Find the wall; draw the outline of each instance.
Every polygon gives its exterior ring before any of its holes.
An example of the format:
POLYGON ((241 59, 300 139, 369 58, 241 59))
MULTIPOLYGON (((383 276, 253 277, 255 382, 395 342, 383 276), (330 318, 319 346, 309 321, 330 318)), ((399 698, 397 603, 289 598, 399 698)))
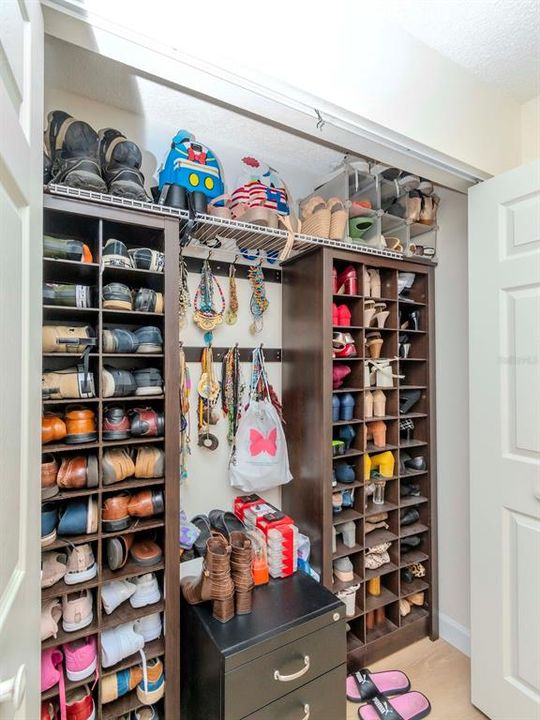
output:
POLYGON ((540 95, 521 105, 521 162, 525 163, 532 160, 540 158, 540 95))
POLYGON ((233 5, 211 0, 205 6, 206 21, 192 24, 194 28, 204 27, 203 33, 191 31, 182 6, 173 0, 162 0, 159 12, 149 13, 145 5, 122 0, 112 3, 107 0, 63 0, 62 6, 73 4, 76 9, 114 23, 119 34, 130 33, 151 39, 164 54, 198 58, 212 70, 212 64, 238 74, 239 84, 242 78, 270 86, 283 93, 292 87, 305 95, 307 104, 315 108, 320 100, 348 111, 380 128, 387 129, 488 173, 496 174, 520 164, 520 108, 518 103, 494 87, 480 81, 460 67, 414 38, 388 19, 377 4, 358 3, 353 0, 335 0, 329 12, 321 12, 306 3, 289 3, 285 13, 276 5, 267 9, 258 23, 253 23, 253 2, 238 0, 233 5))
POLYGON ((467 197, 448 190, 440 189, 441 201, 438 220, 441 229, 438 234, 439 264, 435 273, 436 293, 436 361, 438 482, 439 581, 440 635, 468 655, 470 642, 469 597, 469 477, 468 337, 467 197))

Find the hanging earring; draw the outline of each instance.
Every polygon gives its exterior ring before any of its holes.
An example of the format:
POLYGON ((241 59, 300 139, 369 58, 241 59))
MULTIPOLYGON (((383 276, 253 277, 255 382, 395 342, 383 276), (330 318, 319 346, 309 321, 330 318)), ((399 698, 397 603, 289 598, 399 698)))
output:
POLYGON ((263 315, 269 306, 269 302, 266 296, 264 280, 264 276, 262 268, 262 261, 254 265, 250 266, 248 273, 248 278, 252 289, 252 293, 250 303, 250 310, 252 315, 253 321, 249 328, 251 333, 254 334, 261 332, 263 328, 263 315))
POLYGON ((224 317, 225 323, 232 326, 237 322, 237 315, 239 306, 238 301, 236 279, 236 269, 235 265, 236 261, 236 256, 235 259, 229 267, 229 305, 224 317))

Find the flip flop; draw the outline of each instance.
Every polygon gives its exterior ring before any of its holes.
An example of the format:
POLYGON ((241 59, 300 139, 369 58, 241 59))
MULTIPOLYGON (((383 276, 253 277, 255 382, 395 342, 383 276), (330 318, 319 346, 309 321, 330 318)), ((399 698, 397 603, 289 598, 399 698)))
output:
POLYGON ((409 679, 403 672, 397 670, 371 673, 366 667, 348 676, 346 682, 346 690, 347 698, 350 702, 357 703, 365 702, 380 694, 391 695, 400 695, 409 691, 411 686, 409 679))
POLYGON ((391 700, 382 694, 378 695, 371 700, 368 705, 359 708, 358 715, 361 720, 420 720, 430 714, 431 710, 431 706, 427 698, 421 693, 414 691, 402 695, 391 700))

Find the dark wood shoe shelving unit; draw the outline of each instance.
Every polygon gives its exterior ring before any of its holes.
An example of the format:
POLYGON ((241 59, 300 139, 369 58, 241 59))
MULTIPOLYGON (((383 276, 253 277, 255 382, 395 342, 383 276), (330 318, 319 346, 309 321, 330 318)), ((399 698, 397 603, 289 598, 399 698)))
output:
POLYGON ((285 262, 283 269, 283 398, 293 482, 283 487, 283 507, 311 539, 311 563, 327 587, 336 592, 351 584, 361 584, 356 596, 356 614, 350 618, 347 639, 349 670, 354 670, 426 635, 437 638, 436 475, 434 377, 434 267, 429 263, 402 261, 326 248, 310 251, 285 262), (394 379, 394 388, 381 388, 386 396, 386 416, 366 419, 364 412, 364 388, 365 334, 379 330, 384 340, 380 359, 397 359, 400 329, 400 310, 417 310, 420 315, 420 330, 401 330, 411 338, 410 357, 391 363, 394 373, 406 376, 402 380, 394 379), (374 505, 371 498, 364 503, 364 455, 391 451, 395 460, 394 476, 386 482, 385 505, 374 505), (332 423, 332 393, 350 392, 356 400, 353 424, 357 434, 347 455, 332 458, 332 443, 344 422, 332 423), (364 294, 362 280, 362 267, 380 269, 382 301, 390 312, 384 329, 363 327, 364 294), (406 474, 420 485, 420 496, 400 497, 400 486, 406 475, 400 472, 400 453, 407 452, 412 456, 423 455, 427 461, 427 471, 406 474), (351 264, 358 272, 358 295, 333 295, 332 272, 334 265, 339 272, 351 264), (357 357, 332 360, 332 334, 334 330, 352 333, 358 351, 357 357), (332 553, 332 527, 352 519, 356 526, 356 545, 351 549, 338 542, 336 553, 332 553), (365 549, 389 541, 390 562, 375 570, 364 569, 365 549), (364 424, 381 419, 386 423, 386 448, 375 448, 371 442, 364 449, 364 424), (355 483, 332 486, 332 463, 348 459, 355 468, 355 483), (354 571, 354 581, 346 583, 333 580, 333 560, 350 556, 354 571), (332 492, 355 487, 354 507, 333 515, 332 492), (415 302, 404 302, 398 297, 398 271, 417 274, 410 295, 415 302), (402 389, 420 389, 421 398, 407 415, 399 415, 399 396, 402 389), (346 304, 352 312, 351 328, 332 326, 332 303, 346 304), (427 575, 408 584, 401 581, 400 569, 421 561, 427 575), (400 616, 399 600, 418 592, 424 592, 424 607, 413 606, 409 615, 400 616), (353 369, 340 390, 333 391, 332 366, 341 362, 353 369), (380 512, 388 512, 388 528, 365 533, 364 520, 380 512), (400 511, 404 508, 417 508, 420 517, 416 523, 400 528, 400 511), (400 438, 400 420, 409 417, 416 424, 410 441, 400 438), (368 630, 367 613, 384 607, 385 621, 368 630), (421 545, 409 552, 400 552, 403 539, 413 534, 421 538, 421 545), (369 595, 366 581, 380 575, 381 595, 369 595))
MULTIPOLYGON (((68 405, 75 404, 90 408, 96 413, 98 441, 78 445, 59 443, 43 445, 43 452, 53 454, 59 463, 65 455, 93 453, 99 458, 99 484, 96 488, 62 492, 46 502, 62 504, 77 498, 95 496, 98 505, 99 519, 97 533, 59 538, 42 551, 57 549, 90 542, 99 568, 94 580, 68 586, 63 580, 42 591, 42 600, 59 598, 82 589, 90 589, 93 597, 93 624, 75 632, 64 632, 61 626, 57 637, 47 639, 41 647, 54 647, 91 635, 97 635, 99 678, 93 691, 97 720, 112 720, 142 705, 135 690, 113 702, 102 705, 101 686, 103 676, 141 663, 138 653, 109 668, 101 668, 101 631, 157 612, 161 613, 163 624, 162 637, 146 644, 144 650, 147 659, 162 657, 165 673, 165 696, 158 704, 161 717, 171 720, 179 715, 179 677, 178 658, 179 636, 179 422, 178 353, 165 351, 165 347, 175 349, 178 339, 178 219, 83 201, 44 195, 44 232, 50 235, 80 239, 90 247, 95 262, 89 264, 43 258, 43 281, 79 283, 92 286, 95 290, 94 307, 87 309, 69 307, 43 306, 43 324, 89 324, 95 329, 98 345, 90 354, 90 367, 96 382, 96 397, 88 400, 43 400, 43 410, 63 412, 68 405), (165 477, 150 479, 130 479, 104 487, 102 480, 103 453, 109 447, 142 445, 158 444, 165 452, 165 477), (104 532, 101 523, 101 506, 105 497, 126 490, 134 492, 149 488, 162 488, 165 499, 165 514, 136 520, 128 529, 117 532, 104 532), (103 409, 112 404, 122 404, 126 409, 149 406, 165 412, 165 431, 163 437, 107 441, 102 440, 103 409), (101 372, 104 364, 125 368, 160 367, 164 382, 164 392, 161 396, 143 397, 103 398, 101 391, 101 372), (136 577, 151 572, 156 574, 162 594, 160 602, 141 608, 133 608, 127 600, 109 616, 103 611, 100 594, 101 586, 109 580, 136 577), (104 354, 102 344, 103 328, 122 327, 133 329, 144 325, 154 325, 160 327, 164 341, 164 351, 160 354, 104 354), (137 565, 129 560, 123 568, 111 572, 106 561, 106 541, 112 537, 129 534, 156 539, 163 552, 162 561, 152 566, 137 565), (133 269, 103 268, 101 264, 102 247, 110 236, 122 240, 129 248, 150 247, 164 251, 166 260, 164 273, 133 269), (102 286, 115 281, 127 284, 130 288, 149 287, 164 293, 164 310, 162 314, 102 309, 102 286)), ((77 364, 78 356, 74 354, 49 353, 43 357, 43 369, 59 369, 77 364)), ((97 679, 95 674, 79 682, 66 681, 66 691, 82 685, 92 686, 97 679)), ((42 699, 57 697, 59 690, 57 685, 42 695, 42 699)))

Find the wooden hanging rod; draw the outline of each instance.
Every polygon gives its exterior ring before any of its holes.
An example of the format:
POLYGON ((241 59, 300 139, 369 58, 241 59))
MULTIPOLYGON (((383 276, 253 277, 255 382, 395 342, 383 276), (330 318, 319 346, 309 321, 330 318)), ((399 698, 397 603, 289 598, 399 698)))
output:
MULTIPOLYGON (((220 260, 210 260, 209 262, 214 275, 228 277, 231 262, 220 260)), ((264 265, 263 270, 265 282, 281 283, 281 270, 278 268, 269 268, 264 265)), ((204 258, 198 258, 183 256, 187 266, 188 272, 200 274, 204 258)), ((248 271, 250 266, 258 261, 248 264, 236 263, 236 279, 248 279, 248 271)), ((243 260, 242 255, 238 258, 243 260)))
MULTIPOLYGON (((203 347, 189 346, 183 346, 187 362, 200 362, 203 347)), ((281 348, 267 348, 263 346, 264 357, 266 362, 281 362, 282 358, 282 352, 281 348)), ((252 353, 255 348, 250 348, 238 347, 241 362, 251 362, 252 358, 252 353)), ((214 361, 222 361, 229 349, 226 347, 216 347, 212 346, 213 356, 214 361)))

